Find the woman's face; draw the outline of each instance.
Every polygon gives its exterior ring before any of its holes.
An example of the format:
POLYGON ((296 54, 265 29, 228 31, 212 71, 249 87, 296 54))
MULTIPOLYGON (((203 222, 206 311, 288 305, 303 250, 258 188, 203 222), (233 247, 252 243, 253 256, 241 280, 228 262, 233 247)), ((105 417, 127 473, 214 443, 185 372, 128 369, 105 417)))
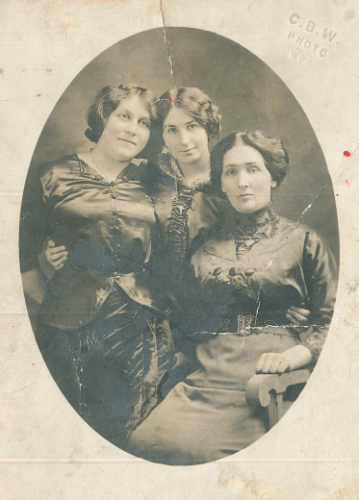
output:
POLYGON ((105 148, 107 153, 113 158, 119 161, 130 161, 142 151, 147 145, 150 135, 150 114, 144 103, 138 95, 122 99, 119 105, 110 115, 106 121, 104 129, 99 142, 105 148))
POLYGON ((250 214, 259 210, 267 205, 271 199, 271 188, 276 187, 276 181, 274 181, 265 165, 263 157, 256 149, 241 142, 240 142, 224 155, 223 162, 223 169, 221 179, 222 190, 227 196, 231 204, 239 213, 250 214))
POLYGON ((181 108, 172 107, 164 122, 163 138, 168 150, 171 154, 179 163, 188 164, 199 161, 204 157, 209 155, 208 142, 208 138, 206 130, 188 113, 181 108))

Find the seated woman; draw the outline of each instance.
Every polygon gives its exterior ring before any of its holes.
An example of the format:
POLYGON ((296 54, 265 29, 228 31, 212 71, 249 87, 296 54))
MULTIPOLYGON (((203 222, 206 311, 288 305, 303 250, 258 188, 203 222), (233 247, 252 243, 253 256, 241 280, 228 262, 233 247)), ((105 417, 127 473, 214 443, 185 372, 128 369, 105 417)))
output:
POLYGON ((211 173, 213 189, 229 199, 222 230, 207 230, 202 243, 193 254, 190 261, 191 278, 198 291, 198 301, 192 308, 191 336, 196 345, 196 353, 199 369, 178 384, 130 436, 129 451, 135 455, 157 462, 175 465, 186 465, 203 463, 229 456, 248 446, 267 431, 267 413, 256 413, 246 405, 245 392, 247 382, 254 373, 281 373, 314 364, 324 343, 333 312, 337 279, 336 265, 331 252, 322 237, 309 227, 276 215, 270 206, 271 191, 281 183, 287 174, 289 162, 282 142, 258 131, 253 133, 233 133, 222 140, 214 149, 211 156, 211 173), (299 332, 288 319, 286 312, 291 305, 303 303, 309 308, 311 329, 305 339, 300 339, 299 332))

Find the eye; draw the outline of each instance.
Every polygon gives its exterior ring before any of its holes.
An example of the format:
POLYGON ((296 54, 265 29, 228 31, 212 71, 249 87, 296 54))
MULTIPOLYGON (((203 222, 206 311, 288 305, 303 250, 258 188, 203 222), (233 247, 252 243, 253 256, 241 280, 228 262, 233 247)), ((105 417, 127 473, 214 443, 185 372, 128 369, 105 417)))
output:
POLYGON ((177 133, 177 129, 173 127, 169 127, 171 128, 167 128, 167 133, 170 134, 175 134, 177 133))
POLYGON ((198 127, 198 124, 196 123, 193 123, 189 124, 187 128, 190 130, 192 130, 198 127))
POLYGON ((128 120, 130 119, 130 115, 127 113, 122 113, 119 115, 122 120, 128 120))
POLYGON ((248 167, 250 168, 248 169, 250 173, 255 173, 259 171, 259 168, 255 166, 250 166, 252 167, 248 167))
POLYGON ((226 174, 224 175, 228 176, 232 176, 236 174, 236 169, 232 168, 230 168, 226 170, 226 174))
POLYGON ((149 126, 150 126, 148 121, 144 119, 140 119, 142 120, 139 120, 139 123, 141 126, 149 128, 149 126))

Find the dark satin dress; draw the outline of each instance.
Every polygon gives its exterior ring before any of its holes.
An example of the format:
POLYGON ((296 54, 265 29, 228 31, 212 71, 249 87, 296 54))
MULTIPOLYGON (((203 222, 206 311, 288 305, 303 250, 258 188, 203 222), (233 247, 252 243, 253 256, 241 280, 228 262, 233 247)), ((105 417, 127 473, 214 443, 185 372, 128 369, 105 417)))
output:
POLYGON ((130 163, 113 182, 109 182, 75 154, 44 165, 39 172, 50 217, 51 237, 57 245, 65 245, 70 255, 63 268, 57 271, 49 286, 43 305, 44 333, 40 340, 40 348, 55 380, 71 404, 93 428, 115 444, 123 447, 128 435, 149 413, 157 403, 158 387, 164 374, 174 363, 173 345, 169 326, 150 281, 149 261, 156 222, 152 200, 147 191, 147 168, 130 163))
POLYGON ((131 435, 129 449, 133 454, 157 462, 175 465, 188 465, 208 462, 228 456, 239 451, 252 443, 267 431, 267 418, 265 413, 255 413, 246 405, 245 390, 247 382, 254 373, 257 362, 262 354, 268 352, 280 353, 300 343, 308 347, 316 360, 324 342, 334 307, 337 277, 336 264, 329 248, 320 236, 309 227, 276 217, 271 220, 273 213, 264 215, 264 225, 255 227, 253 238, 246 241, 235 223, 230 221, 222 230, 209 233, 206 242, 196 251, 191 260, 192 279, 198 290, 198 300, 192 309, 192 340, 195 345, 199 369, 178 384, 131 435), (299 331, 286 319, 285 314, 290 305, 305 303, 311 312, 310 325, 305 338, 299 336, 299 331))

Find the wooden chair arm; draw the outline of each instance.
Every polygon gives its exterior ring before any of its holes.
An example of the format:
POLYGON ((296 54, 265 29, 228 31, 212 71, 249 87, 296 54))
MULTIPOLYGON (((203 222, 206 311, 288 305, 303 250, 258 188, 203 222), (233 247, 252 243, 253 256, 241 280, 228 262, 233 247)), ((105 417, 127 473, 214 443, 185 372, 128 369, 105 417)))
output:
POLYGON ((279 375, 277 374, 257 374, 251 377, 247 384, 246 391, 246 401, 249 406, 256 410, 268 407, 269 413, 269 421, 270 429, 279 421, 283 414, 283 409, 282 405, 283 399, 283 395, 287 388, 299 384, 305 384, 311 373, 309 369, 301 369, 279 375))

